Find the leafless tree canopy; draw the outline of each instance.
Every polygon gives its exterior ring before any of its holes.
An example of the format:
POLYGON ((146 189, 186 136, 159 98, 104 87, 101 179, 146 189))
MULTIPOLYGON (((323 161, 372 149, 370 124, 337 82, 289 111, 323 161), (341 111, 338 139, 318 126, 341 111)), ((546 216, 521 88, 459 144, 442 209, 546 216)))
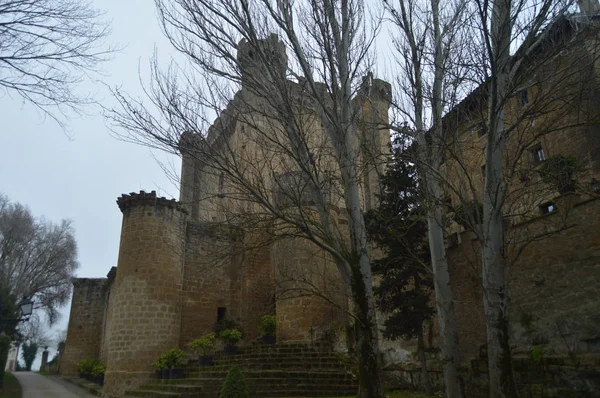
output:
POLYGON ((57 308, 69 300, 71 289, 71 279, 78 266, 77 257, 77 247, 74 236, 74 231, 69 221, 64 220, 56 224, 42 218, 35 218, 28 208, 18 203, 11 203, 7 197, 0 195, 0 287, 3 299, 11 298, 18 301, 23 295, 34 299, 36 309, 44 310, 52 324, 58 317, 57 308))
MULTIPOLYGON (((198 217, 254 229, 269 225, 271 236, 278 238, 301 238, 309 241, 330 255, 355 302, 355 317, 362 329, 361 397, 382 397, 377 357, 378 345, 370 266, 361 201, 361 183, 374 162, 368 162, 361 139, 360 113, 361 87, 371 87, 372 76, 362 79, 370 67, 371 44, 378 30, 378 21, 367 21, 369 13, 362 1, 256 1, 236 0, 166 1, 156 0, 159 16, 164 31, 174 47, 186 57, 188 63, 162 70, 154 63, 152 81, 147 87, 149 101, 141 102, 117 91, 121 107, 106 114, 114 123, 116 133, 125 139, 174 153, 183 152, 184 161, 194 161, 202 170, 202 192, 183 201, 191 201, 198 217), (338 218, 344 218, 344 228, 337 227, 338 218)), ((374 137, 380 131, 374 126, 374 137)))
POLYGON ((67 111, 80 111, 84 105, 91 103, 92 99, 85 95, 79 95, 76 91, 77 84, 82 81, 86 73, 94 71, 97 65, 110 50, 102 48, 102 40, 109 33, 108 26, 100 20, 101 13, 92 8, 89 0, 0 0, 0 92, 15 95, 32 104, 46 114, 60 123, 67 111))

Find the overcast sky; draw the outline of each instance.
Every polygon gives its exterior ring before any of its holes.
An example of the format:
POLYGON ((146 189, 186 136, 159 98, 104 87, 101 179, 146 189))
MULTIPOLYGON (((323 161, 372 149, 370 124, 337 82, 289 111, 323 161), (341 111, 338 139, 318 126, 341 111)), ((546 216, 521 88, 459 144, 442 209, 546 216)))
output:
MULTIPOLYGON (((28 205, 34 214, 57 222, 64 218, 71 219, 74 224, 79 250, 80 267, 76 274, 81 277, 105 277, 111 266, 117 265, 121 220, 121 214, 115 202, 121 194, 141 190, 156 190, 165 196, 178 197, 178 191, 166 177, 149 149, 120 141, 112 137, 99 110, 92 116, 70 120, 68 124, 68 137, 53 120, 43 118, 39 112, 15 96, 0 95, 0 190, 12 200, 28 205)), ((106 18, 112 21, 112 36, 107 40, 123 48, 104 65, 105 75, 101 80, 112 86, 120 85, 129 93, 142 96, 137 67, 146 69, 156 45, 160 57, 167 60, 173 53, 163 37, 156 18, 154 2, 149 0, 94 0, 95 6, 106 11, 106 18)), ((98 91, 104 105, 113 101, 100 82, 86 82, 81 88, 87 91, 98 91)), ((66 329, 69 308, 65 308, 55 330, 66 329)), ((179 168, 178 158, 168 159, 164 154, 154 153, 159 159, 175 162, 179 168)))

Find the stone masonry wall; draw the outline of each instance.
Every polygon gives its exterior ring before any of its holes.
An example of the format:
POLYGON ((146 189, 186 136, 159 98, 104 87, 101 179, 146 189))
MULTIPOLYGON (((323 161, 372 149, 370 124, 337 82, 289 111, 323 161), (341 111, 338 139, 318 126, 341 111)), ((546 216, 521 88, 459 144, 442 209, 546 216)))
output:
POLYGON ((269 238, 265 234, 255 233, 247 233, 245 237, 245 247, 249 249, 244 251, 243 260, 241 271, 242 277, 242 282, 239 290, 234 291, 234 296, 239 296, 240 308, 241 312, 240 317, 245 334, 245 340, 253 340, 259 336, 260 332, 260 322, 263 315, 270 314, 275 314, 276 310, 275 305, 275 279, 271 256, 270 246, 264 244, 265 240, 269 238))
MULTIPOLYGON (((513 355, 529 355, 533 347, 538 347, 548 355, 577 356, 596 355, 600 354, 600 301, 598 291, 600 284, 600 200, 570 195, 557 199, 558 211, 530 223, 517 226, 511 229, 511 234, 534 234, 549 230, 552 224, 567 222, 567 229, 529 244, 509 271, 509 300, 513 355)), ((448 251, 452 286, 455 297, 459 336, 463 360, 470 361, 477 356, 480 346, 485 343, 485 326, 480 281, 480 258, 476 241, 469 238, 470 232, 462 233, 462 243, 448 251)))
POLYGON ((106 279, 74 278, 73 283, 74 287, 67 336, 65 351, 61 361, 61 375, 66 377, 78 375, 77 364, 80 361, 99 357, 101 340, 101 327, 104 313, 105 289, 106 279))
POLYGON ((230 232, 216 224, 197 222, 188 222, 186 232, 186 254, 182 300, 180 345, 183 349, 191 341, 211 331, 217 320, 218 308, 225 308, 229 316, 236 318, 239 314, 239 302, 232 298, 232 293, 240 288, 240 276, 241 258, 235 253, 235 242, 227 237, 230 232))
POLYGON ((346 318, 344 311, 347 307, 348 297, 345 293, 339 272, 330 257, 306 239, 298 238, 290 238, 274 242, 272 249, 272 258, 276 267, 277 323, 277 338, 278 342, 301 340, 302 341, 311 341, 330 328, 334 322, 344 322, 346 318))
POLYGON ((127 390, 136 388, 142 383, 149 380, 153 370, 151 364, 163 352, 179 346, 181 285, 182 286, 185 214, 178 202, 156 197, 154 192, 149 194, 143 192, 139 194, 123 195, 118 201, 123 217, 117 273, 111 295, 106 343, 107 371, 105 378, 104 393, 110 396, 122 396, 127 390))

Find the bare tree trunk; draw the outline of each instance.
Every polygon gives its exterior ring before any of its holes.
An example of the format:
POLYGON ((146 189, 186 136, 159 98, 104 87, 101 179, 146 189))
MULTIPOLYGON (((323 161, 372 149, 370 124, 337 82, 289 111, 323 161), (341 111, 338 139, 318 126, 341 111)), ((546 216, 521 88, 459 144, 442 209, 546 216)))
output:
MULTIPOLYGON (((463 397, 461 377, 459 371, 460 359, 454 307, 444 241, 444 233, 442 221, 442 212, 439 204, 434 204, 427 214, 431 260, 434 273, 434 282, 437 313, 440 331, 441 349, 443 358, 445 390, 447 398, 458 398, 463 397)), ((431 192, 439 199, 440 193, 439 181, 434 178, 428 179, 427 184, 431 192)))
POLYGON ((345 200, 349 218, 349 228, 352 253, 358 256, 356 263, 350 264, 352 271, 352 278, 351 282, 355 308, 355 315, 358 321, 357 351, 359 362, 359 398, 384 398, 384 393, 381 378, 382 371, 379 356, 379 337, 377 328, 376 311, 373 289, 373 281, 370 260, 368 254, 366 228, 363 215, 361 210, 356 168, 350 159, 354 159, 351 138, 349 134, 345 140, 340 158, 342 179, 345 183, 345 200))
POLYGON ((433 395, 433 390, 427 367, 427 364, 425 352, 425 347, 422 328, 418 335, 418 345, 419 357, 421 369, 421 374, 422 382, 426 395, 433 395))
POLYGON ((486 151, 486 169, 483 210, 484 214, 484 234, 482 280, 484 295, 484 305, 486 321, 490 398, 517 397, 518 395, 513 378, 512 361, 509 340, 508 307, 508 295, 505 276, 504 230, 502 209, 506 192, 506 184, 503 178, 503 168, 506 139, 504 122, 506 97, 509 92, 510 72, 511 15, 511 0, 496 0, 493 4, 491 26, 492 60, 492 78, 490 82, 489 115, 489 128, 486 151))
POLYGON ((360 273, 353 278, 353 289, 355 308, 355 315, 357 319, 357 352, 359 368, 359 389, 358 398, 365 398, 384 397, 384 393, 381 381, 381 365, 378 355, 379 351, 377 327, 374 302, 368 298, 370 297, 367 291, 372 289, 372 284, 366 284, 360 273))
POLYGON ((446 394, 448 398, 458 398, 463 396, 462 380, 459 371, 461 363, 456 326, 454 307, 444 240, 444 224, 441 202, 442 195, 439 178, 433 173, 438 171, 442 160, 445 137, 442 128, 442 115, 443 111, 442 94, 442 89, 444 70, 444 55, 442 47, 442 37, 439 16, 439 0, 432 0, 432 17, 435 49, 434 54, 434 77, 431 100, 433 121, 432 136, 430 143, 430 156, 429 163, 433 168, 428 170, 426 178, 428 191, 431 196, 431 206, 427 216, 431 257, 434 274, 434 283, 444 365, 444 375, 446 394))

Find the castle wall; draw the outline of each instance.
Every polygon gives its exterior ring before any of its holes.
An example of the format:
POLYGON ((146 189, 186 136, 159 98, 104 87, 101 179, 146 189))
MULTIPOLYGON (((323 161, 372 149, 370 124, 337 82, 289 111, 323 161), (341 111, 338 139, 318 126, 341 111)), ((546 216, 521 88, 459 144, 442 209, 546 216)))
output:
POLYGON ((195 222, 188 222, 186 232, 186 249, 182 299, 180 346, 184 347, 191 341, 211 331, 217 320, 218 308, 225 308, 229 316, 239 318, 239 300, 234 297, 234 293, 240 289, 240 276, 241 258, 235 250, 235 242, 229 235, 231 231, 218 224, 195 222))
POLYGON ((183 253, 185 214, 177 202, 157 197, 155 193, 123 195, 118 201, 123 217, 117 274, 111 295, 109 325, 106 338, 107 372, 105 378, 104 392, 109 395, 123 395, 126 390, 137 387, 149 378, 153 370, 151 364, 161 353, 179 346, 181 292, 183 273, 183 253))
POLYGON ((300 238, 290 238, 279 240, 273 244, 272 251, 273 261, 276 266, 277 318, 277 338, 278 342, 297 340, 310 342, 321 337, 322 333, 327 331, 334 323, 343 323, 347 321, 346 314, 348 299, 340 274, 330 256, 308 240, 300 238))
POLYGON ((115 280, 117 268, 113 266, 107 275, 107 281, 105 285, 105 296, 103 314, 103 319, 101 333, 100 360, 105 364, 107 363, 107 355, 108 351, 107 342, 107 331, 110 327, 113 321, 112 310, 114 303, 114 298, 112 298, 114 291, 114 281, 115 280))
MULTIPOLYGON (((515 347, 512 353, 528 355, 533 346, 543 346, 547 355, 567 356, 571 354, 598 354, 600 350, 600 305, 598 288, 600 281, 600 200, 586 200, 581 197, 569 195, 558 199, 559 210, 536 221, 513 227, 515 234, 530 234, 543 232, 551 222, 558 222, 564 216, 570 228, 531 243, 523 250, 522 254, 508 272, 510 316, 512 343, 515 347)), ((469 238, 470 232, 462 233, 462 243, 448 252, 452 286, 455 297, 459 337, 463 359, 467 361, 474 358, 485 341, 485 326, 480 279, 480 259, 477 242, 469 238)))
POLYGON ((83 360, 99 358, 101 341, 101 326, 103 321, 105 297, 105 289, 106 279, 74 278, 73 283, 73 295, 67 334, 67 342, 64 354, 61 360, 61 375, 66 377, 78 375, 77 363, 83 360))
POLYGON ((255 340, 260 334, 260 322, 263 315, 276 314, 275 301, 275 278, 271 253, 270 245, 266 243, 269 237, 265 231, 254 231, 245 233, 244 240, 244 251, 241 272, 242 282, 239 290, 233 293, 239 298, 240 308, 240 318, 245 334, 245 340, 255 340))

